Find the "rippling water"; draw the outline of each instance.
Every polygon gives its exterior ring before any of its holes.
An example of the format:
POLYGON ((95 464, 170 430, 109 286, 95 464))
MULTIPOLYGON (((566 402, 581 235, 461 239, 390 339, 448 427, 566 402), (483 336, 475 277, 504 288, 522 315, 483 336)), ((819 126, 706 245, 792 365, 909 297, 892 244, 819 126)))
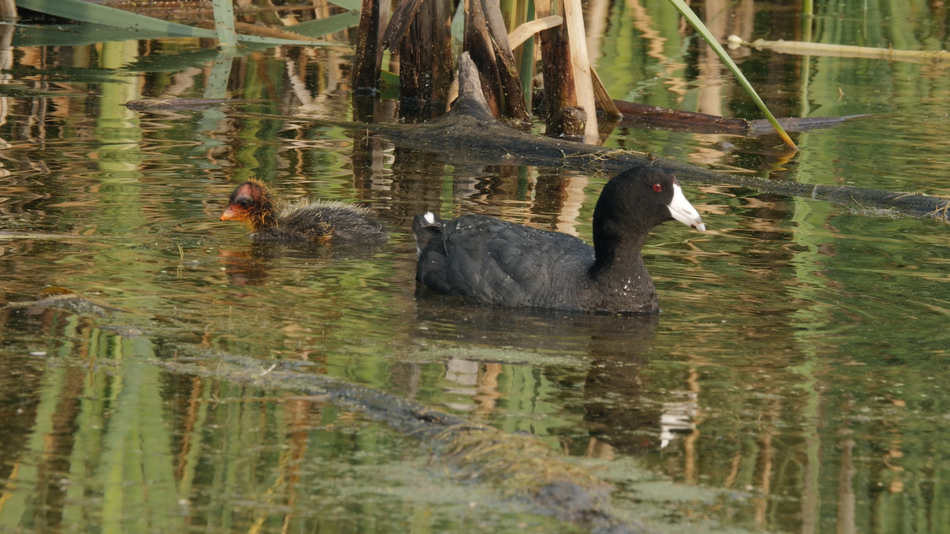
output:
MULTIPOLYGON (((416 288, 410 222, 416 212, 482 213, 590 238, 592 210, 606 176, 534 167, 459 164, 450 158, 394 147, 385 139, 308 122, 310 116, 341 118, 348 110, 348 93, 326 73, 348 66, 347 59, 320 55, 320 84, 307 86, 308 106, 286 67, 301 61, 269 52, 235 58, 233 90, 256 103, 201 111, 138 113, 120 105, 129 99, 162 94, 188 81, 184 96, 201 96, 201 72, 143 73, 106 61, 115 50, 137 58, 137 43, 108 43, 97 53, 82 47, 22 48, 10 87, 44 87, 44 96, 6 96, 0 138, 0 335, 0 530, 39 532, 96 529, 125 531, 571 531, 576 528, 539 515, 480 484, 467 484, 441 469, 418 440, 323 398, 214 376, 169 371, 157 363, 186 362, 195 354, 258 358, 262 376, 278 361, 376 389, 513 433, 527 432, 615 486, 614 506, 664 532, 730 528, 778 531, 943 532, 949 496, 940 483, 950 464, 943 446, 950 414, 947 380, 950 255, 945 224, 714 184, 685 183, 686 194, 705 218, 706 234, 672 223, 657 228, 644 251, 664 312, 652 317, 599 317, 479 306, 416 288), (379 249, 306 251, 252 246, 241 226, 217 220, 236 182, 261 178, 285 199, 330 198, 369 206, 390 230, 391 242, 379 249), (106 308, 30 306, 41 289, 60 285, 106 308), (91 84, 83 57, 115 75, 91 84)), ((827 58, 811 60, 755 52, 742 56, 750 78, 783 116, 874 115, 831 128, 795 135, 802 151, 789 158, 775 138, 618 129, 606 143, 764 177, 950 196, 947 184, 950 85, 939 67, 827 58)), ((617 5, 610 17, 634 17, 634 29, 612 25, 602 37, 605 51, 625 41, 651 61, 606 53, 598 61, 609 90, 617 97, 702 111, 745 116, 750 105, 724 77, 704 71, 707 60, 673 23, 628 13, 617 5), (654 75, 633 83, 617 72, 654 75)), ((861 27, 854 10, 842 17, 819 17, 818 28, 861 27)), ((760 20, 783 14, 763 9, 760 20)))

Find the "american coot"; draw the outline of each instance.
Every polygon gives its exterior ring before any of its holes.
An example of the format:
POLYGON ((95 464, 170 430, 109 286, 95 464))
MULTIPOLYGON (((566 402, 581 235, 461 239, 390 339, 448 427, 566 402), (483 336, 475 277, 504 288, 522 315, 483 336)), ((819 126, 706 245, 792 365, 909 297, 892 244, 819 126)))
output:
POLYGON ((642 260, 641 248, 651 228, 663 222, 674 219, 703 232, 705 227, 699 214, 686 199, 675 177, 664 171, 650 167, 639 167, 621 173, 606 184, 596 205, 593 217, 593 247, 570 235, 542 230, 481 215, 467 215, 445 222, 432 213, 415 216, 413 223, 418 255, 416 279, 424 285, 448 294, 466 296, 482 302, 512 307, 533 307, 580 311, 616 313, 651 313, 659 310, 654 284, 642 260))
POLYGON ((245 222, 252 231, 251 238, 257 242, 299 244, 320 244, 344 242, 350 244, 376 244, 386 241, 388 237, 381 224, 370 216, 367 209, 332 201, 303 201, 279 210, 275 206, 264 184, 254 179, 237 187, 230 196, 228 207, 219 219, 223 221, 233 220, 245 222))

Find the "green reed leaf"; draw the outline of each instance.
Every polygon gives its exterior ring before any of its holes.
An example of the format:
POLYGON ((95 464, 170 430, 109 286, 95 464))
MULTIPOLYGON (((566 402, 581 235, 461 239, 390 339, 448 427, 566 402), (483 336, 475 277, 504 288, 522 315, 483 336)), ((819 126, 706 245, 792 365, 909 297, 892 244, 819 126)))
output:
POLYGON ((683 0, 668 0, 678 10, 697 31, 723 62, 750 96, 785 143, 789 146, 797 149, 795 144, 775 118, 738 67, 701 20, 683 0))

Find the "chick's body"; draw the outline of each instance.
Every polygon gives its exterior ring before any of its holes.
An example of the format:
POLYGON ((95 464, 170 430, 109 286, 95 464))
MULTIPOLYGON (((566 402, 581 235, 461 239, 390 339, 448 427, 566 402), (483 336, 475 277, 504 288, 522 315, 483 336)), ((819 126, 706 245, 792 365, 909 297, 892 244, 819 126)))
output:
POLYGON ((258 181, 248 181, 235 189, 229 200, 229 206, 221 216, 221 220, 235 220, 244 222, 251 230, 251 238, 257 242, 297 244, 327 244, 331 243, 370 244, 385 242, 388 237, 381 224, 369 214, 367 209, 334 201, 301 201, 281 209, 276 207, 266 187, 258 181))

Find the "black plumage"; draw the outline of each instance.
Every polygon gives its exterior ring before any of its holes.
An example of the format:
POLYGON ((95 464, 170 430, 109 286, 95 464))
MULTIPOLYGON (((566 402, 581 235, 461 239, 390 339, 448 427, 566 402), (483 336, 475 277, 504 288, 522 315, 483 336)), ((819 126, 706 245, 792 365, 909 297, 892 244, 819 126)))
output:
POLYGON ((446 222, 431 213, 414 217, 413 225, 418 254, 416 279, 424 285, 447 294, 464 296, 482 302, 514 307, 532 307, 579 311, 619 313, 647 313, 659 311, 654 285, 641 257, 642 246, 651 229, 662 222, 675 219, 700 230, 705 229, 700 216, 685 198, 675 177, 659 169, 642 167, 621 173, 606 184, 595 208, 593 224, 594 247, 571 235, 543 230, 479 215, 467 215, 446 222))

